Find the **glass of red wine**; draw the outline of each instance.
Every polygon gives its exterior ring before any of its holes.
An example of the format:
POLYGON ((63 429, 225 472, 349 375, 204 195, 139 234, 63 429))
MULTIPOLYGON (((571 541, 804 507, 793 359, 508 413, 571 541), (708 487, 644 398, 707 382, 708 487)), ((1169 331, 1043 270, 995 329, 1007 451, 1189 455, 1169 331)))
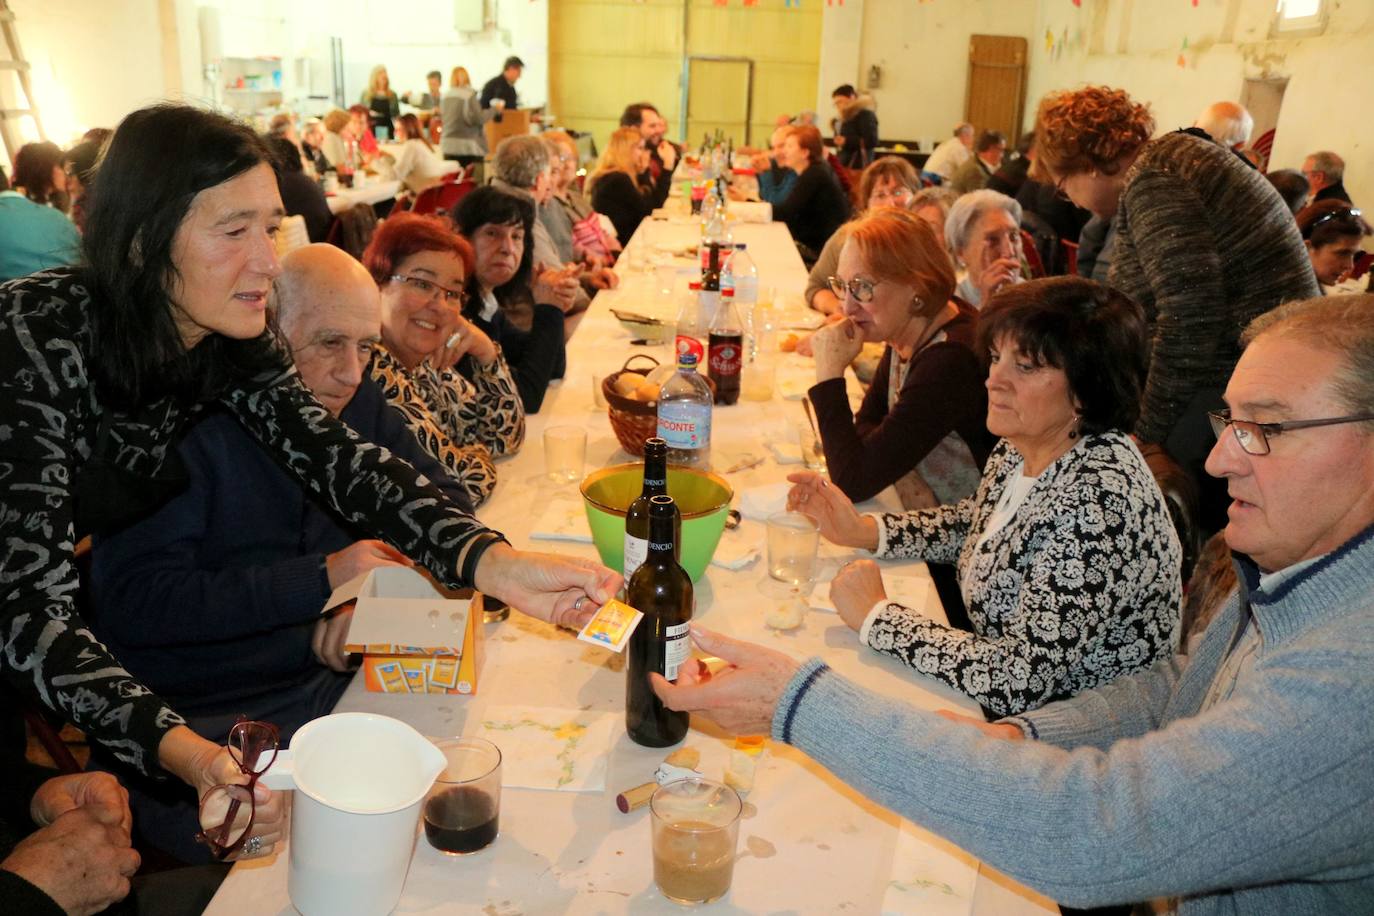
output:
POLYGON ((436 780, 425 801, 423 811, 425 834, 431 846, 447 855, 465 855, 477 852, 491 844, 498 836, 501 787, 501 752, 494 744, 482 738, 450 738, 433 742, 446 757, 447 765, 436 780))

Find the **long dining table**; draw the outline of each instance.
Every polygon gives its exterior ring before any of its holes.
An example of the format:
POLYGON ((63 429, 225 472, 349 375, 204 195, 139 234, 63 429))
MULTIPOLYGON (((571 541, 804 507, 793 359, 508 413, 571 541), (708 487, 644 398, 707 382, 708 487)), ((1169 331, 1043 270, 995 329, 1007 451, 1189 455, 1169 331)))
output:
MULTIPOLYGON (((476 855, 452 859, 430 848, 419 831, 398 913, 519 913, 679 913, 683 908, 660 895, 653 881, 647 807, 625 814, 616 809, 615 794, 649 780, 666 752, 637 746, 624 732, 624 658, 517 612, 485 626, 486 660, 473 696, 369 693, 357 678, 340 701, 339 711, 369 711, 405 720, 430 737, 472 734, 499 709, 550 709, 613 718, 600 790, 565 791, 504 786, 499 839, 476 855)), ((705 911, 719 913, 853 913, 1056 914, 1055 904, 857 793, 798 750, 769 740, 746 804, 732 888, 705 911)), ((832 612, 812 607, 796 630, 769 630, 763 616, 779 597, 763 559, 765 528, 756 511, 798 465, 782 463, 805 413, 798 399, 815 371, 804 357, 776 352, 776 337, 764 336, 779 379, 771 400, 715 408, 713 420, 713 463, 734 489, 736 503, 755 504, 737 529, 725 531, 717 556, 737 560, 735 570, 712 564, 696 587, 695 623, 803 658, 818 655, 860 685, 926 708, 978 713, 972 700, 859 644, 856 634, 832 612), (747 563, 751 546, 762 556, 747 563)), ((698 239, 696 223, 677 217, 645 222, 628 245, 636 268, 623 273, 619 289, 598 293, 569 343, 566 376, 550 390, 540 413, 528 417, 524 449, 498 465, 500 483, 478 515, 519 547, 596 558, 591 543, 535 537, 566 525, 582 505, 576 484, 554 484, 544 475, 543 432, 551 426, 580 426, 587 435, 587 470, 632 460, 619 446, 604 408, 596 406, 592 385, 638 351, 666 361, 670 346, 636 347, 611 307, 672 320, 684 278, 696 264, 685 251, 698 239)), ((778 335, 809 322, 801 297, 807 276, 786 228, 778 222, 740 222, 732 224, 735 241, 748 243, 778 335)), ((272 856, 236 863, 206 912, 213 916, 293 912, 287 893, 288 851, 283 843, 272 856)), ((696 719, 684 743, 700 750, 704 775, 720 779, 735 739, 696 719)), ((824 545, 814 599, 822 599, 837 568, 855 554, 824 545)), ((884 575, 917 584, 928 575, 920 562, 883 561, 884 575)), ((923 612, 939 620, 945 616, 933 589, 924 588, 923 612)), ((866 508, 897 508, 891 488, 866 508)))

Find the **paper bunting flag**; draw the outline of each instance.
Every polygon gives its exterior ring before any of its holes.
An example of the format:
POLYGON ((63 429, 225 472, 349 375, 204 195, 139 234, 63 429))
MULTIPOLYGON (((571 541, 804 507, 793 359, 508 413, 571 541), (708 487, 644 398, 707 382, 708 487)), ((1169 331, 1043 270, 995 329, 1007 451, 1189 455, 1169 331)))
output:
POLYGON ((1045 34, 1045 50, 1048 52, 1052 52, 1054 47, 1054 36, 1051 30, 1047 28, 1045 34))
POLYGON ((1176 61, 1178 68, 1186 68, 1187 62, 1186 53, 1188 49, 1188 40, 1186 36, 1182 40, 1181 48, 1176 61))

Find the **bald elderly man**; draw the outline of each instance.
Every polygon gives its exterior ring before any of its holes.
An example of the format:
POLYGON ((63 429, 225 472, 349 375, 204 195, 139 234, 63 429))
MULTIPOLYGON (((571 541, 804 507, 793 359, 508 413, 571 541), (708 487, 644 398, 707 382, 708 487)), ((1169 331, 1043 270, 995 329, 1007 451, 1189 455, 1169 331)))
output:
MULTIPOLYGON (((95 543, 91 577, 95 631, 138 678, 174 703, 197 733, 221 742, 240 713, 279 725, 283 745, 300 725, 331 710, 351 678, 349 661, 342 649, 347 615, 322 618, 321 610, 333 588, 375 567, 409 562, 382 542, 363 538, 304 492, 226 412, 208 414, 183 439, 178 449, 189 480, 186 490, 143 521, 95 543)), ((472 511, 466 493, 417 442, 365 370, 380 336, 381 309, 378 289, 363 265, 333 245, 315 244, 294 251, 285 258, 270 301, 302 379, 326 411, 343 420, 363 438, 388 448, 434 482, 458 505, 472 511)), ((168 786, 130 786, 136 822, 153 844, 185 861, 203 860, 195 844, 195 802, 168 786)))

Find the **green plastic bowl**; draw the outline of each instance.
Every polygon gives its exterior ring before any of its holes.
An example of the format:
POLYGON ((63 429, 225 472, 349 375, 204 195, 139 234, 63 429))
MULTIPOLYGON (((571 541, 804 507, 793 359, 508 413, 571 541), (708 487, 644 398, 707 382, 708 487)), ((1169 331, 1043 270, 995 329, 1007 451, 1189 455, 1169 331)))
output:
MULTIPOLYGON (((708 472, 671 466, 668 470, 668 492, 677 503, 682 519, 681 563, 693 582, 698 581, 710 562, 722 534, 734 491, 722 477, 708 472)), ((604 564, 617 571, 623 570, 624 554, 625 517, 629 505, 640 495, 643 485, 643 464, 636 463, 613 466, 596 471, 585 479, 580 488, 594 543, 604 564)))

